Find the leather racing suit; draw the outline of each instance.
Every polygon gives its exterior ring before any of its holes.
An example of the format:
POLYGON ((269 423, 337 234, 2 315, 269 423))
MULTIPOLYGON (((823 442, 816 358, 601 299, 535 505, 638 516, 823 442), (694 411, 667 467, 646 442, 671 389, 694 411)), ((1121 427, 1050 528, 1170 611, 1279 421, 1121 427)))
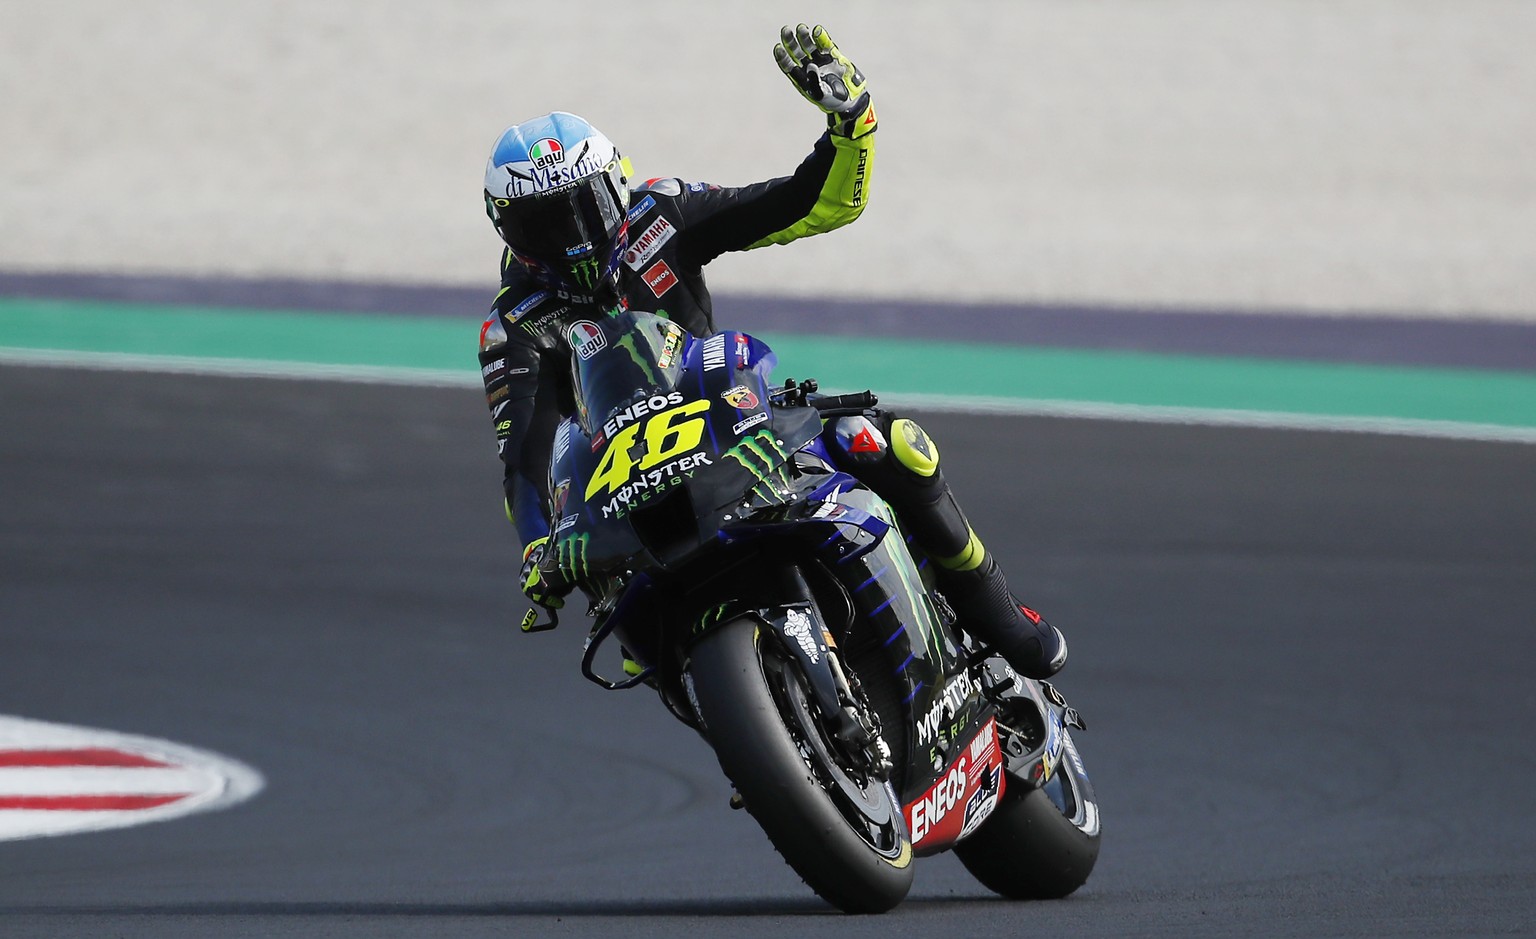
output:
MULTIPOLYGON (((632 192, 628 214, 629 244, 620 277, 621 305, 665 315, 701 339, 714 333, 713 309, 701 268, 724 252, 746 250, 830 231, 858 218, 867 200, 873 166, 875 134, 871 130, 856 138, 824 133, 792 175, 737 188, 666 178, 650 179, 632 192)), ((603 307, 575 302, 543 288, 504 249, 501 289, 481 330, 480 365, 503 464, 507 512, 525 546, 549 534, 547 476, 553 433, 560 420, 574 412, 569 363, 572 353, 568 331, 577 322, 607 315, 603 307)), ((875 119, 872 107, 864 118, 872 129, 875 119)))

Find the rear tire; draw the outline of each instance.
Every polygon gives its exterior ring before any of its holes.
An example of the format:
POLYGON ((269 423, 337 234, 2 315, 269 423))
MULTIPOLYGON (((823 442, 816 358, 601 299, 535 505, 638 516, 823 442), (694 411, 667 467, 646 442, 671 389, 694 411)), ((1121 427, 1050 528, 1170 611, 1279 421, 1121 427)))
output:
POLYGON ((1084 884, 1095 866, 1100 846, 1100 833, 1096 801, 1086 775, 1074 771, 1070 754, 1062 759, 1051 791, 1011 777, 1003 801, 981 827, 952 849, 968 870, 987 888, 1011 900, 1056 899, 1069 895, 1084 884))
POLYGON ((726 776, 732 781, 747 807, 784 859, 816 893, 846 913, 881 913, 894 907, 906 896, 912 881, 912 851, 902 812, 888 785, 872 780, 861 780, 857 772, 838 765, 824 739, 816 739, 818 723, 796 666, 760 629, 755 619, 743 618, 722 625, 700 640, 691 651, 690 675, 706 732, 726 776))

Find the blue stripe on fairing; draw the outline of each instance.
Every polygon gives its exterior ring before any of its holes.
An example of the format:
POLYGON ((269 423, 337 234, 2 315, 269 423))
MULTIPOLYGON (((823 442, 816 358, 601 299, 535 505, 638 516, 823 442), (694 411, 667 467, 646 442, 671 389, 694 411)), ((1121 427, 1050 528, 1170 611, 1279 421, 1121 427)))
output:
POLYGON ((873 574, 864 582, 855 588, 855 592, 861 590, 877 580, 882 575, 888 571, 889 567, 882 567, 881 569, 873 574))

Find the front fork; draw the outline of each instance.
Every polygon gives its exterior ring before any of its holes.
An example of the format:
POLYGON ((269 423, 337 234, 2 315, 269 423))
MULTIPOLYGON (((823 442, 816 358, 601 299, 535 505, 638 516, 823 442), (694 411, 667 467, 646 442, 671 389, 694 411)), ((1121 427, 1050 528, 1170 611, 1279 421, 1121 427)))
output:
POLYGON ((889 780, 893 768, 890 748, 883 738, 879 721, 854 677, 843 667, 833 635, 823 618, 799 569, 791 566, 785 578, 796 599, 782 606, 755 611, 770 633, 797 664, 823 719, 823 727, 829 739, 850 762, 851 766, 881 781, 889 780))

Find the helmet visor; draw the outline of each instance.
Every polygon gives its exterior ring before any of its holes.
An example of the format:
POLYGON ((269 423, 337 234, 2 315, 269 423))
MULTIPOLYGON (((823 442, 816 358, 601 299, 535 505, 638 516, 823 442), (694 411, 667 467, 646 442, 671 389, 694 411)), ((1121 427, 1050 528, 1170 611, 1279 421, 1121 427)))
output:
POLYGON ((505 242, 516 251, 546 261, 557 262, 589 256, 610 243, 623 222, 625 211, 606 173, 599 173, 562 190, 510 200, 506 206, 496 199, 496 225, 505 242))

